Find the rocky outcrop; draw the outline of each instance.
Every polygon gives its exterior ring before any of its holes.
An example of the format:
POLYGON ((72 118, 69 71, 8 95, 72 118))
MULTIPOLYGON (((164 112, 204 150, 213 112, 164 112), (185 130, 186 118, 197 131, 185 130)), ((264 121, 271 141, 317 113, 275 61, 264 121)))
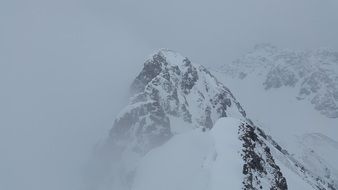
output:
POLYGON ((286 180, 276 163, 270 151, 270 149, 264 141, 264 138, 258 134, 256 129, 248 124, 244 123, 239 127, 239 137, 241 141, 243 141, 242 157, 244 161, 243 170, 243 174, 245 175, 243 183, 244 187, 243 189, 253 190, 260 189, 283 190, 287 190, 288 188, 286 180), (268 183, 262 183, 262 181, 268 181, 268 183))

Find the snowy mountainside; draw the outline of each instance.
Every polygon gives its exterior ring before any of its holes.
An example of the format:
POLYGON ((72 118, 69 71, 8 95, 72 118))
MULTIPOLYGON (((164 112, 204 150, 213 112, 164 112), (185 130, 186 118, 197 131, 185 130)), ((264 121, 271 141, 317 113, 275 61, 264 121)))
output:
POLYGON ((338 52, 327 49, 320 49, 312 51, 300 51, 282 50, 268 44, 262 44, 255 46, 254 50, 236 60, 221 67, 221 71, 232 77, 244 80, 247 76, 254 75, 258 77, 260 82, 266 90, 270 90, 284 87, 295 88, 294 96, 299 100, 305 100, 312 104, 314 108, 322 114, 330 118, 338 118, 338 52))
POLYGON ((309 134, 305 134, 298 138, 298 142, 300 147, 302 147, 301 151, 297 158, 297 159, 302 161, 307 168, 309 170, 313 173, 320 177, 324 176, 331 184, 336 184, 334 188, 337 188, 338 180, 338 169, 337 165, 338 151, 338 142, 320 133, 311 133, 309 134))
MULTIPOLYGON (((261 136, 274 147, 271 152, 273 156, 276 160, 277 165, 282 167, 281 168, 282 173, 286 176, 288 182, 295 180, 290 176, 298 175, 304 181, 311 185, 315 189, 323 189, 336 190, 338 185, 335 164, 331 161, 337 159, 337 148, 335 143, 329 145, 332 147, 320 146, 316 148, 318 149, 305 148, 303 143, 305 143, 304 141, 305 137, 312 136, 320 136, 322 141, 327 141, 334 142, 333 140, 328 138, 321 134, 309 134, 303 135, 303 140, 298 139, 300 142, 292 142, 293 139, 290 139, 291 143, 294 146, 298 147, 298 154, 291 154, 268 135, 263 132, 260 128, 257 128, 260 136, 261 136), (326 154, 319 156, 318 153, 323 151, 323 149, 326 154), (328 160, 331 165, 326 164, 328 160), (328 150, 333 150, 333 152, 329 152, 328 150), (316 150, 317 152, 313 151, 316 150)), ((309 144, 317 143, 313 142, 309 144)))

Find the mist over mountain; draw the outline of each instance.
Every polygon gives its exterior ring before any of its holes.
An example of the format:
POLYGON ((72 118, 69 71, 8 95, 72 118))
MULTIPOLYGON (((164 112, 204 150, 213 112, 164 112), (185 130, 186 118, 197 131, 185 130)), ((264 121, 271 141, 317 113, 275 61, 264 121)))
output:
POLYGON ((249 178, 255 188, 267 188, 275 186, 285 187, 284 178, 289 189, 310 189, 314 186, 325 188, 337 184, 336 150, 337 130, 336 71, 333 67, 338 47, 338 0, 261 0, 257 1, 223 0, 202 1, 198 0, 56 0, 0 0, 0 190, 75 190, 120 189, 112 184, 134 189, 157 189, 166 188, 177 189, 173 184, 181 184, 179 188, 194 189, 222 188, 233 181, 233 189, 244 187, 243 182, 251 187, 249 178), (235 77, 224 69, 225 65, 231 66, 236 59, 242 63, 235 77), (250 65, 254 65, 265 73, 259 79, 256 72, 249 71, 250 65), (247 133, 255 141, 243 151, 247 133), (260 51, 269 69, 264 70, 258 56, 260 51), (233 178, 223 179, 229 165, 233 178), (273 43, 269 46, 259 45, 256 50, 252 48, 256 43, 273 43), (252 166, 250 170, 241 171, 245 163, 252 166), (222 145, 234 148, 227 151, 217 147, 222 145), (165 66, 160 66, 164 59, 172 61, 165 66), (269 147, 270 153, 265 151, 265 146, 269 147), (154 51, 149 58, 145 56, 154 51))
MULTIPOLYGON (((328 154, 329 158, 311 157, 306 148, 302 149, 307 160, 291 154, 272 137, 250 120, 246 113, 229 89, 220 82, 203 66, 194 64, 187 58, 173 51, 164 49, 154 54, 145 62, 142 70, 131 85, 131 94, 130 103, 118 115, 106 141, 96 151, 89 173, 102 173, 89 186, 95 189, 186 189, 222 189, 226 188, 247 189, 337 189, 336 168, 330 165, 323 165, 321 161, 333 159, 335 155, 336 145, 332 139, 334 152, 328 154), (323 173, 317 171, 324 169, 323 173)), ((328 137, 322 136, 323 141, 330 141, 328 137)), ((315 150, 320 152, 322 146, 315 150)), ((311 153, 315 155, 314 150, 310 149, 311 153)))

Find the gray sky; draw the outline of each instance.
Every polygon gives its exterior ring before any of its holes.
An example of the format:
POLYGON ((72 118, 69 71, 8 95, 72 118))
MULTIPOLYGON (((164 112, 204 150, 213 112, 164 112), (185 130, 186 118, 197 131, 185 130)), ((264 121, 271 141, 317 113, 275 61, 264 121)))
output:
POLYGON ((204 64, 217 63, 234 59, 249 49, 257 43, 268 42, 282 47, 302 49, 307 48, 316 48, 321 46, 338 48, 338 40, 335 36, 338 32, 338 0, 230 0, 213 0, 209 1, 199 0, 173 0, 169 1, 157 0, 147 0, 143 1, 131 0, 110 1, 106 0, 99 0, 94 7, 97 16, 108 25, 113 25, 115 20, 110 19, 115 17, 132 35, 144 40, 151 48, 166 47, 182 52, 195 60, 204 64))
POLYGON ((50 190, 69 189, 73 190, 79 187, 77 172, 86 159, 92 146, 106 135, 116 114, 127 102, 127 88, 133 78, 141 68, 144 60, 152 51, 163 47, 176 50, 189 57, 194 61, 208 66, 220 64, 233 59, 251 49, 255 43, 268 42, 284 48, 301 49, 308 49, 320 47, 330 47, 338 50, 338 0, 221 0, 217 1, 181 0, 164 1, 160 0, 98 0, 94 1, 58 0, 1 0, 0 5, 0 135, 0 189, 13 190, 25 189, 30 190, 46 189, 50 190))

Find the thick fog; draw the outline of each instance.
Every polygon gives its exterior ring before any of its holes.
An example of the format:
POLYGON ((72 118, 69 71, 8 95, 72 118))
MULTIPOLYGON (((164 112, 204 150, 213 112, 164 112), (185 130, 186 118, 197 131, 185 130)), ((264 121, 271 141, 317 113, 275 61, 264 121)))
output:
POLYGON ((0 190, 7 190, 68 190, 83 189, 81 173, 94 145, 106 137, 115 116, 128 100, 128 86, 141 68, 146 57, 155 50, 161 48, 169 48, 180 52, 194 61, 207 66, 220 64, 234 59, 249 50, 257 43, 267 42, 284 48, 307 49, 322 47, 338 48, 338 0, 221 0, 217 1, 175 0, 170 1, 154 0, 99 0, 95 1, 57 0, 0 0, 0 190))

